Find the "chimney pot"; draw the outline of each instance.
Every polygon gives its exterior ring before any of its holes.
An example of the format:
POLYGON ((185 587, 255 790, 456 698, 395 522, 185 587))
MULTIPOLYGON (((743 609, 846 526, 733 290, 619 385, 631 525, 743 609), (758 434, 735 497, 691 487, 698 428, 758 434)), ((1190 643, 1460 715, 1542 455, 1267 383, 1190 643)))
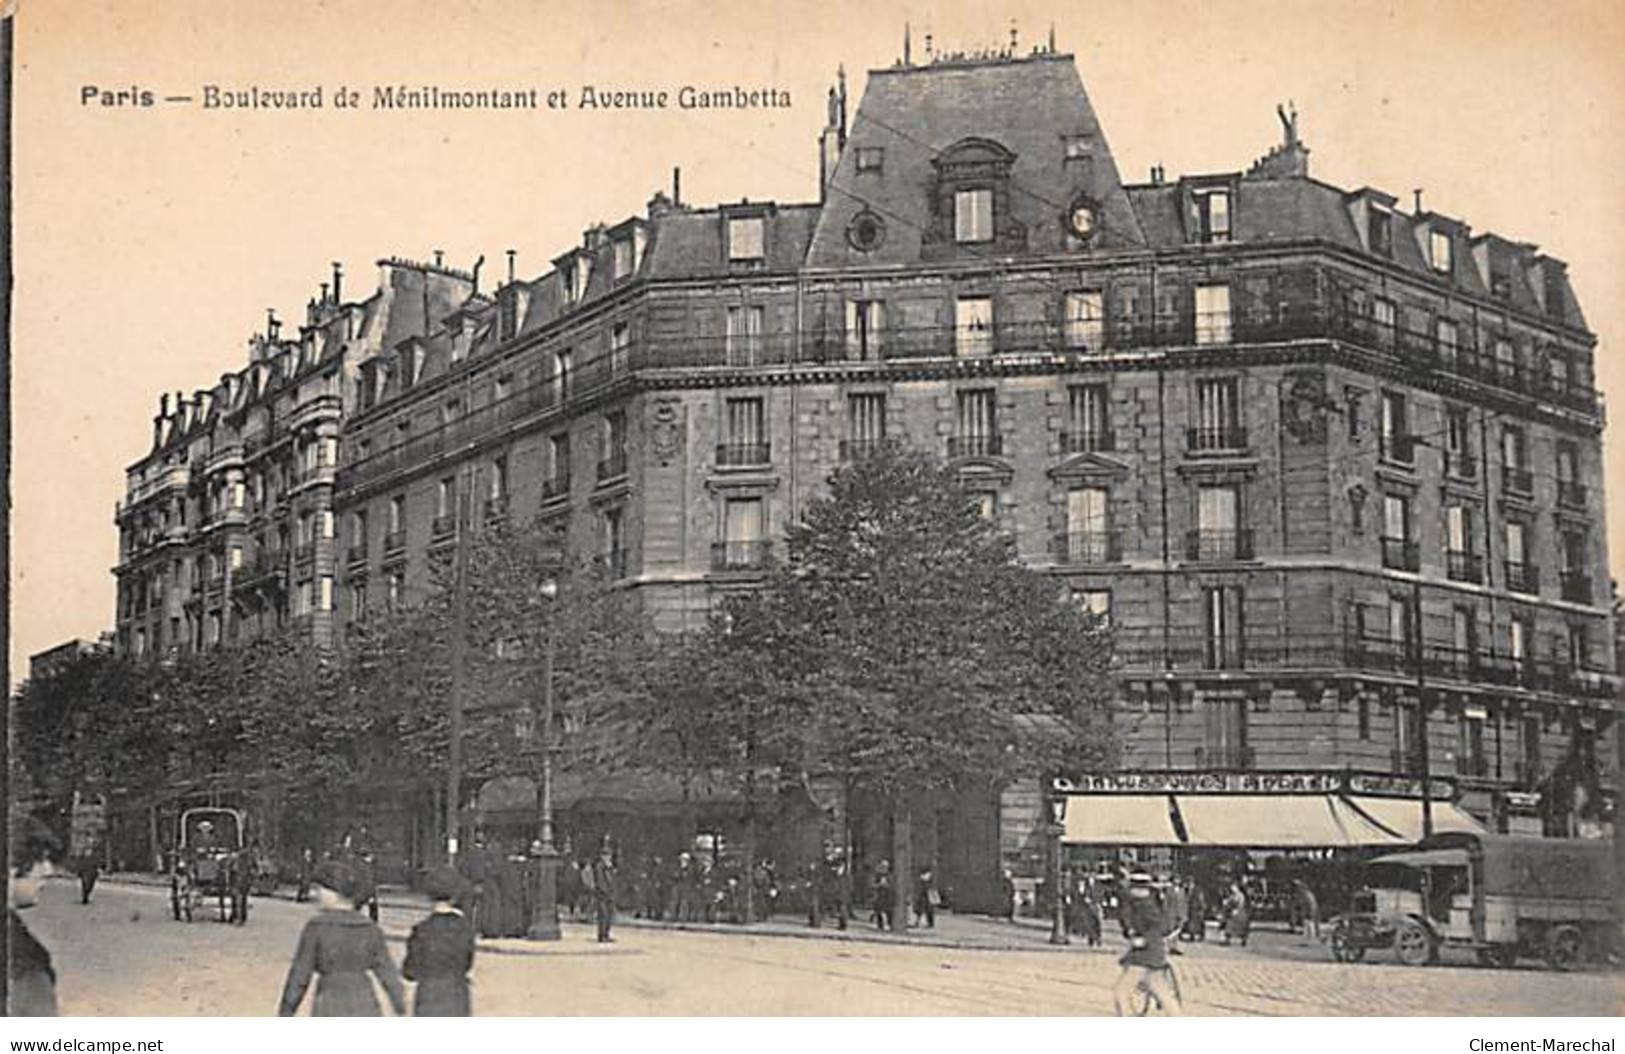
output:
POLYGON ((442 267, 444 254, 442 250, 437 249, 433 250, 434 264, 436 268, 442 267))
POLYGON ((342 264, 335 260, 332 264, 332 297, 334 303, 339 303, 342 298, 341 289, 342 273, 342 264))
POLYGON ((680 167, 674 165, 672 173, 673 186, 672 197, 672 203, 674 207, 680 207, 682 203, 681 192, 681 172, 680 167))

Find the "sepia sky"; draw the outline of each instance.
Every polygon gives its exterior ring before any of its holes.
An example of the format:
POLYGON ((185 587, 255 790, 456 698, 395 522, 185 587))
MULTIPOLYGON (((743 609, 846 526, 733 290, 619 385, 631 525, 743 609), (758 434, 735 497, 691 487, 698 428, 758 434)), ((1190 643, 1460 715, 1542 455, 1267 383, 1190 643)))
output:
MULTIPOLYGON (((1125 181, 1143 181, 1153 163, 1179 174, 1242 170, 1280 138, 1275 104, 1294 100, 1314 176, 1349 189, 1371 184, 1410 204, 1412 188, 1425 187, 1425 206, 1564 258, 1596 334, 1601 388, 1625 406, 1625 370, 1615 345, 1625 331, 1625 64, 1625 10, 1612 3, 1339 3, 1224 0, 995 5, 834 0, 802 4, 469 0, 456 4, 386 0, 167 0, 162 6, 93 0, 21 0, 16 36, 12 676, 21 679, 29 653, 112 628, 117 537, 112 517, 127 466, 147 451, 159 392, 204 388, 243 364, 246 339, 273 306, 292 327, 336 259, 345 265, 347 298, 371 293, 379 256, 429 257, 436 248, 462 268, 484 253, 490 290, 514 248, 522 276, 538 274, 590 224, 635 214, 680 165, 685 201, 814 200, 825 91, 844 62, 854 113, 867 69, 893 63, 908 19, 919 63, 928 31, 941 51, 1005 45, 1014 18, 1024 53, 1054 26, 1059 50, 1074 54, 1125 181), (617 89, 773 87, 791 92, 789 109, 640 112, 372 112, 372 85, 565 89, 573 105, 582 84, 617 89), (201 95, 205 86, 325 89, 324 110, 225 113, 160 101, 164 95, 201 95), (85 87, 155 95, 152 108, 82 103, 85 87), (359 88, 364 109, 333 110, 336 86, 359 88)), ((1624 484, 1610 494, 1610 548, 1625 553, 1624 484)), ((1611 477, 1625 464, 1619 427, 1606 439, 1611 477)))

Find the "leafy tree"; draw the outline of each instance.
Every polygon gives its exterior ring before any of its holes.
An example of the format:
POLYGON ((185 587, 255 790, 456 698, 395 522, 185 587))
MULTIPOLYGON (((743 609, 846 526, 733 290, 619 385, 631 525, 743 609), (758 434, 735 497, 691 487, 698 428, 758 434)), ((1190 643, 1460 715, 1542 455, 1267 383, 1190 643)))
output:
POLYGON ((983 517, 965 494, 955 471, 916 452, 886 449, 836 472, 828 490, 787 533, 787 556, 758 597, 730 604, 735 647, 727 648, 741 692, 717 696, 726 714, 714 720, 736 727, 769 706, 773 719, 796 732, 780 744, 812 770, 835 772, 891 804, 898 919, 906 924, 910 877, 911 801, 923 791, 1002 786, 1013 778, 1063 766, 1095 769, 1112 763, 1117 741, 1110 724, 1110 637, 1101 621, 1072 602, 1063 582, 1019 563, 1011 539, 983 517), (1023 734, 1038 716, 1054 734, 1023 734))

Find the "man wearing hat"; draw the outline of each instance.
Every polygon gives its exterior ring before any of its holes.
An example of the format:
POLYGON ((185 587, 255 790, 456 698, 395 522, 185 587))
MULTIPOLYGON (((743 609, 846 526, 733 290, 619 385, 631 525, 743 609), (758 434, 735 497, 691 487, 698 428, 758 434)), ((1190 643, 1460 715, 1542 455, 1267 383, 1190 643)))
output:
POLYGON ((469 973, 473 965, 475 942, 472 926, 454 904, 463 893, 464 880, 452 868, 443 866, 430 871, 426 879, 426 891, 433 902, 432 914, 414 926, 409 937, 402 972, 405 978, 417 983, 413 1004, 413 1016, 471 1016, 469 973))
POLYGON ((612 942, 611 930, 616 903, 616 888, 617 880, 611 845, 607 841, 602 845, 598 859, 591 865, 592 883, 592 892, 597 928, 597 940, 602 943, 612 942))
POLYGON ((1166 1014, 1179 1013, 1178 999, 1167 984, 1166 916, 1149 873, 1137 869, 1130 874, 1121 915, 1130 946, 1120 958, 1121 972, 1113 990, 1114 1006, 1119 1017, 1124 1014, 1124 998, 1137 986, 1144 986, 1166 1014))

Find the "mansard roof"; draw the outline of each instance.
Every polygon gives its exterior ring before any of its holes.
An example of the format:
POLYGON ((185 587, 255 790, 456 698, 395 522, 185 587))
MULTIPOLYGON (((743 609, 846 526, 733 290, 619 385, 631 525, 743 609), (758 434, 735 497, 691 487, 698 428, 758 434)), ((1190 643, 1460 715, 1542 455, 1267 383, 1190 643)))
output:
POLYGON ((1045 53, 1022 59, 962 64, 939 64, 872 71, 833 177, 807 259, 811 267, 835 267, 854 264, 900 264, 920 260, 923 232, 933 225, 931 187, 938 176, 933 162, 950 148, 966 140, 989 140, 1015 156, 1009 168, 1011 218, 1026 228, 1028 252, 1060 252, 1068 248, 1063 218, 1073 200, 1084 194, 1097 203, 1099 232, 1091 244, 1105 249, 1143 246, 1139 220, 1123 190, 1113 156, 1071 56, 1045 53), (888 229, 885 243, 876 250, 861 254, 848 243, 847 226, 865 208, 879 214, 888 229), (1078 137, 1088 150, 1088 161, 1067 161, 1064 137, 1078 137), (860 151, 883 150, 880 171, 858 171, 860 151))

